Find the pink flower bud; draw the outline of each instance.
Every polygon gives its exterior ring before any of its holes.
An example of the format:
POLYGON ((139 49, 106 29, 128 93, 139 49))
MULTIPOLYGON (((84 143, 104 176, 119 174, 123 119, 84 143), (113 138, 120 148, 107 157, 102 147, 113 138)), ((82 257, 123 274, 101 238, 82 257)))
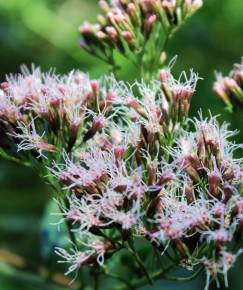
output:
POLYGON ((134 3, 129 3, 127 9, 128 14, 132 17, 134 17, 134 16, 136 12, 136 7, 134 3))
POLYGON ((237 83, 242 87, 243 85, 243 70, 236 70, 234 73, 234 77, 237 83))
POLYGON ((234 79, 227 77, 225 77, 224 80, 224 85, 226 89, 226 90, 233 91, 238 91, 240 89, 238 85, 234 79))
POLYGON ((122 141, 122 135, 121 131, 115 128, 111 130, 111 134, 112 142, 114 142, 116 144, 120 144, 122 141))
POLYGON ((4 82, 0 83, 0 89, 4 91, 7 91, 9 87, 9 83, 7 82, 4 82))
POLYGON ((105 102, 106 100, 107 104, 111 104, 114 103, 117 98, 117 94, 116 96, 115 92, 111 91, 110 90, 106 96, 105 97, 105 102))
POLYGON ((138 100, 134 98, 130 97, 128 97, 127 100, 127 105, 131 107, 136 110, 137 109, 138 109, 140 105, 139 104, 138 100))
POLYGON ((174 174, 170 172, 168 172, 163 174, 162 174, 159 179, 158 185, 164 185, 170 182, 174 179, 174 174))
POLYGON ((208 173, 209 192, 214 196, 217 196, 218 194, 218 186, 220 185, 222 177, 221 176, 217 171, 212 171, 214 172, 208 173))
POLYGON ((119 145, 114 148, 114 153, 116 160, 122 160, 125 154, 125 147, 123 145, 119 145))
POLYGON ((156 21, 157 18, 156 15, 151 15, 146 19, 145 24, 145 34, 149 34, 151 32, 153 25, 156 21))
POLYGON ((168 80, 170 76, 170 72, 168 70, 164 69, 160 71, 160 79, 161 83, 166 83, 168 80))
POLYGON ((93 92, 96 97, 99 95, 99 82, 96 80, 92 80, 90 83, 91 87, 93 92))
POLYGON ((174 10, 176 7, 176 0, 168 0, 170 1, 166 0, 163 0, 162 3, 162 7, 169 10, 174 10))
POLYGON ((123 38, 129 43, 131 43, 133 39, 133 37, 131 33, 132 32, 127 31, 123 31, 122 34, 123 38))
POLYGON ((114 27, 110 26, 107 26, 105 29, 107 33, 112 40, 117 40, 117 36, 118 36, 117 32, 114 27))
POLYGON ((64 84, 59 84, 58 86, 58 90, 60 91, 60 94, 61 92, 64 96, 67 91, 67 86, 64 84))
POLYGON ((56 108, 55 109, 59 108, 59 107, 61 103, 61 99, 57 97, 52 97, 50 101, 51 108, 52 107, 56 108))
POLYGON ((84 75, 81 73, 77 72, 74 77, 74 80, 77 85, 81 85, 84 80, 84 75))
POLYGON ((75 209, 70 209, 67 214, 67 218, 73 221, 74 223, 78 221, 79 219, 80 221, 81 214, 79 210, 75 209))
POLYGON ((110 9, 110 8, 107 2, 103 0, 101 0, 100 2, 99 0, 99 5, 102 10, 107 13, 110 9))
POLYGON ((104 116, 102 115, 98 115, 93 118, 92 126, 91 127, 84 136, 83 141, 85 142, 90 139, 100 130, 106 127, 106 121, 104 116))
POLYGON ((86 22, 82 24, 79 28, 79 32, 82 34, 88 34, 92 33, 93 29, 92 26, 93 25, 88 22, 86 22))
POLYGON ((101 40, 103 40, 107 38, 107 35, 102 31, 98 31, 96 34, 97 37, 101 40))

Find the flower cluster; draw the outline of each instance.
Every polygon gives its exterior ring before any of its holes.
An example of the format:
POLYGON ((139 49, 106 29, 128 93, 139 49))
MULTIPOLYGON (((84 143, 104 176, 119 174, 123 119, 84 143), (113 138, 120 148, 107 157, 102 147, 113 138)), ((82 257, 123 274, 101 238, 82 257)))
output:
POLYGON ((82 266, 93 265, 103 267, 107 260, 122 249, 126 249, 133 255, 145 274, 145 270, 134 247, 134 242, 138 239, 145 241, 158 252, 170 258, 173 264, 192 268, 200 265, 205 268, 208 277, 207 286, 212 279, 218 280, 218 275, 223 274, 227 285, 227 273, 243 249, 234 250, 234 246, 243 229, 243 172, 242 168, 243 158, 235 158, 235 152, 243 149, 242 145, 236 145, 229 139, 237 133, 229 130, 227 123, 219 125, 215 117, 188 120, 188 113, 191 99, 195 91, 198 75, 191 70, 189 77, 184 71, 176 80, 169 67, 160 71, 160 79, 149 83, 136 82, 132 85, 116 80, 112 75, 99 80, 92 80, 86 75, 78 71, 74 71, 64 76, 55 75, 54 71, 43 75, 38 68, 28 72, 25 67, 23 73, 16 76, 9 76, 0 86, 0 129, 4 137, 5 144, 0 143, 1 149, 8 156, 30 161, 57 191, 57 202, 60 208, 58 226, 64 223, 69 225, 73 243, 71 250, 56 248, 56 253, 62 258, 59 262, 68 264, 67 274, 78 271, 82 266))
POLYGON ((112 106, 113 99, 118 98, 121 90, 119 83, 112 78, 105 78, 101 81, 91 80, 89 76, 79 71, 71 71, 68 75, 60 76, 53 71, 49 73, 41 73, 40 68, 34 68, 30 71, 23 67, 22 74, 7 76, 6 81, 0 84, 0 130, 5 136, 5 149, 10 151, 17 145, 18 151, 25 150, 30 150, 35 157, 36 153, 47 158, 47 154, 63 150, 70 152, 77 146, 91 138, 100 130, 106 126, 106 120, 115 116, 119 110, 118 106, 112 106), (109 81, 110 87, 106 87, 109 81), (102 81, 102 89, 100 86, 102 81))
MULTIPOLYGON (((212 278, 218 282, 218 275, 223 274, 227 285, 227 273, 243 249, 233 252, 233 246, 242 230, 243 224, 243 200, 242 195, 243 173, 242 167, 243 159, 234 159, 235 150, 243 150, 242 145, 237 145, 228 140, 237 133, 229 131, 227 123, 220 126, 215 118, 204 119, 200 118, 192 121, 194 129, 192 132, 181 130, 174 146, 167 146, 161 149, 159 156, 155 148, 134 148, 131 141, 124 142, 123 138, 117 138, 102 150, 99 142, 93 142, 91 147, 75 155, 72 160, 66 156, 64 164, 54 164, 52 171, 54 175, 70 193, 68 200, 68 205, 61 204, 63 212, 60 222, 69 221, 73 225, 72 230, 82 245, 84 239, 94 240, 96 245, 99 236, 100 253, 90 242, 87 250, 70 252, 58 248, 57 253, 70 265, 68 273, 76 270, 84 265, 97 263, 102 266, 106 259, 112 256, 114 252, 126 247, 130 239, 137 237, 148 240, 154 248, 163 253, 175 253, 171 260, 176 260, 178 264, 193 267, 201 264, 205 269, 208 277, 206 290, 212 278)), ((112 139, 113 134, 104 136, 105 139, 112 139)))
POLYGON ((214 91, 222 101, 226 104, 227 107, 231 112, 233 105, 240 106, 238 107, 243 108, 243 58, 241 64, 236 64, 234 65, 234 69, 230 72, 229 76, 224 77, 222 74, 217 74, 217 79, 215 83, 214 84, 213 89, 214 91))
POLYGON ((101 0, 100 4, 103 14, 97 16, 98 24, 91 24, 87 22, 80 26, 79 30, 82 36, 81 47, 90 53, 95 55, 111 63, 112 59, 113 49, 115 49, 126 56, 131 57, 130 53, 140 55, 146 58, 150 56, 154 62, 157 62, 157 53, 162 53, 159 49, 165 41, 165 38, 169 37, 186 19, 202 6, 202 0, 141 0, 137 1, 121 0, 112 0, 108 2, 101 0), (149 53, 146 55, 145 46, 151 39, 151 46, 149 46, 149 53))
POLYGON ((181 123, 187 116, 191 97, 194 92, 198 77, 193 71, 188 79, 184 72, 178 81, 172 75, 169 68, 161 72, 161 82, 155 81, 150 85, 143 83, 135 83, 132 87, 121 81, 117 82, 113 76, 105 77, 100 80, 91 80, 88 75, 78 71, 73 71, 66 75, 62 76, 57 75, 53 72, 47 73, 41 73, 40 69, 33 68, 31 72, 23 67, 23 73, 16 76, 11 75, 6 78, 6 82, 0 83, 0 129, 5 139, 4 150, 15 156, 15 146, 20 152, 29 151, 35 157, 48 157, 48 153, 55 159, 53 153, 62 151, 71 152, 76 148, 94 138, 98 138, 100 143, 109 147, 109 142, 119 142, 120 138, 125 140, 126 145, 132 140, 132 146, 155 146, 159 139, 156 133, 160 133, 160 137, 173 134, 181 123), (108 134, 112 135, 113 141, 106 140, 108 134), (105 136, 99 136, 100 132, 105 132, 105 136), (123 126, 129 127, 124 133, 123 126), (139 139, 141 134, 143 135, 143 142, 139 139), (134 90, 138 91, 136 96, 134 90))

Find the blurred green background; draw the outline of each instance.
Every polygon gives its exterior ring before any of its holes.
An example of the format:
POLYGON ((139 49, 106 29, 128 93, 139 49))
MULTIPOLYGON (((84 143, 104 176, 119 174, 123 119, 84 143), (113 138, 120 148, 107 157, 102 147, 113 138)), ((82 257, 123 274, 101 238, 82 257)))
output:
MULTIPOLYGON (((5 74, 19 71, 19 66, 24 63, 28 65, 34 63, 46 70, 55 66, 58 72, 63 73, 75 68, 88 71, 94 78, 108 71, 106 65, 79 49, 79 41, 78 26, 85 20, 94 20, 98 10, 97 1, 91 0, 0 0, 0 80, 4 79, 5 74)), ((237 141, 243 142, 243 113, 237 110, 232 114, 228 114, 211 91, 215 70, 227 73, 231 68, 233 63, 238 62, 243 54, 243 0, 206 0, 203 8, 183 26, 168 45, 169 59, 178 54, 178 59, 174 70, 177 74, 183 69, 194 68, 203 79, 199 83, 197 91, 192 103, 191 116, 196 115, 200 107, 206 114, 210 109, 213 114, 221 114, 220 121, 226 120, 231 123, 231 128, 241 130, 237 141)), ((24 257, 33 265, 37 265, 40 259, 42 215, 44 215, 46 202, 51 198, 48 186, 44 184, 33 171, 0 159, 0 260, 2 250, 5 249, 24 257)), ((12 278, 11 279, 0 273, 0 290, 17 290, 40 289, 12 278)), ((242 290, 243 258, 230 274, 230 290, 242 290)), ((199 281, 189 284, 180 285, 180 289, 203 289, 203 277, 199 281)), ((130 65, 126 63, 119 77, 127 79, 132 78, 130 65)), ((168 282, 153 289, 176 289, 176 285, 168 282)))

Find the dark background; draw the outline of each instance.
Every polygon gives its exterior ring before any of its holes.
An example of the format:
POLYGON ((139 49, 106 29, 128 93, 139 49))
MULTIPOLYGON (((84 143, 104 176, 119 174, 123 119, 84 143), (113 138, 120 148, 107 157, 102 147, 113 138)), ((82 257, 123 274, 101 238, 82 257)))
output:
MULTIPOLYGON (((81 50, 78 45, 79 41, 78 26, 85 20, 94 20, 98 10, 97 1, 87 0, 0 0, 0 81, 4 80, 5 74, 19 71, 19 66, 24 63, 28 65, 34 63, 46 70, 55 66, 58 72, 63 73, 76 68, 90 72, 93 78, 99 76, 107 71, 106 65, 81 50)), ((219 118, 221 122, 225 120, 231 123, 231 128, 241 130, 237 142, 243 142, 243 113, 237 110, 232 114, 227 113, 222 105, 212 92, 212 86, 215 70, 227 73, 231 68, 233 63, 238 62, 243 54, 243 0, 206 0, 203 8, 183 26, 169 44, 168 49, 170 58, 178 54, 178 59, 174 70, 177 74, 183 69, 194 68, 203 79, 199 83, 197 91, 192 102, 191 116, 195 116, 200 108, 206 113, 210 110, 214 114, 221 114, 219 118)), ((38 177, 33 171, 0 159, 0 263, 1 261, 1 251, 7 250, 24 257, 33 264, 37 263, 43 250, 41 235, 43 224, 42 218, 45 212, 45 206, 51 198, 48 187, 38 177)), ((34 290, 39 289, 6 277, 2 275, 0 266, 0 290, 34 290)), ((243 263, 239 262, 230 275, 230 290, 242 290, 243 263)), ((177 285, 182 289, 203 289, 203 282, 199 280, 191 284, 177 285)), ((130 73, 129 64, 125 63, 120 77, 127 79, 135 77, 130 73)), ((175 289, 176 285, 171 283, 166 283, 156 289, 175 289)))

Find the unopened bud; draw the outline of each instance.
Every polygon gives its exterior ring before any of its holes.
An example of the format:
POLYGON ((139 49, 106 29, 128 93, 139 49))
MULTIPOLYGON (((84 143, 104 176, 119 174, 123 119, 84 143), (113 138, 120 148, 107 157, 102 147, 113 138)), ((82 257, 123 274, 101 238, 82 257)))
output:
POLYGON ((156 21, 157 18, 156 15, 151 15, 146 19, 145 24, 145 34, 149 34, 151 31, 153 26, 156 21))
POLYGON ((217 196, 219 191, 218 192, 218 188, 221 182, 221 176, 216 172, 214 171, 208 174, 209 191, 213 196, 217 196))
POLYGON ((107 34, 106 34, 102 31, 98 31, 96 34, 97 38, 100 38, 98 39, 103 40, 107 39, 107 34))
POLYGON ((151 162, 148 166, 148 184, 151 185, 155 185, 156 181, 157 174, 158 164, 155 160, 154 162, 151 162))
POLYGON ((128 97, 127 100, 127 105, 136 110, 140 107, 139 101, 135 98, 131 97, 128 97))
POLYGON ((192 185, 186 185, 185 188, 185 194, 188 204, 190 204, 194 202, 195 200, 194 190, 192 185))
POLYGON ((81 124, 81 122, 73 122, 70 126, 70 136, 68 144, 68 151, 72 151, 71 150, 76 142, 78 134, 81 124))
POLYGON ((169 172, 162 174, 159 179, 158 185, 164 185, 172 181, 174 177, 173 173, 169 172))
POLYGON ((97 97, 99 94, 99 82, 96 80, 92 80, 90 84, 95 97, 97 97))
POLYGON ((112 140, 115 144, 119 144, 121 143, 123 138, 122 137, 121 131, 119 129, 115 128, 111 130, 111 136, 112 140))
POLYGON ((239 86, 243 87, 243 70, 236 70, 234 73, 234 77, 239 86))
POLYGON ((99 5, 102 10, 107 13, 108 11, 109 13, 110 8, 107 2, 103 0, 101 0, 100 2, 99 0, 99 5))
POLYGON ((123 38, 129 43, 131 43, 133 39, 133 37, 131 33, 132 32, 127 31, 123 31, 122 34, 123 38))
POLYGON ((161 83, 166 83, 168 80, 170 76, 170 72, 168 70, 164 69, 160 71, 160 79, 161 83))
POLYGON ((127 11, 130 16, 130 17, 134 18, 136 13, 136 7, 134 3, 129 3, 127 9, 127 11))
POLYGON ((125 154, 125 147, 123 145, 119 145, 115 147, 114 150, 114 154, 117 161, 122 160, 125 154))
POLYGON ((165 62, 167 58, 167 55, 165 51, 162 51, 160 55, 160 63, 162 66, 165 62))
POLYGON ((226 89, 227 90, 231 91, 236 92, 236 93, 241 91, 241 90, 237 83, 234 79, 227 77, 225 77, 224 80, 224 85, 226 89))
POLYGON ((92 28, 92 24, 88 23, 90 22, 86 22, 82 24, 79 28, 79 32, 82 34, 88 34, 92 33, 93 29, 92 28))
POLYGON ((97 18, 98 23, 102 26, 105 26, 107 24, 107 20, 103 15, 99 14, 98 14, 96 18, 97 18))
POLYGON ((85 142, 90 139, 101 129, 106 127, 106 124, 104 116, 100 115, 96 116, 95 116, 93 120, 91 128, 90 128, 84 136, 83 138, 83 142, 85 142))
POLYGON ((107 104, 110 104, 114 103, 114 102, 117 98, 117 96, 115 92, 113 91, 109 91, 107 95, 105 96, 105 100, 107 104))
POLYGON ((105 29, 107 33, 112 40, 117 40, 117 36, 118 36, 117 32, 114 27, 110 26, 107 26, 105 29))
POLYGON ((0 83, 0 89, 4 91, 7 91, 9 87, 9 86, 8 82, 4 82, 0 83))

